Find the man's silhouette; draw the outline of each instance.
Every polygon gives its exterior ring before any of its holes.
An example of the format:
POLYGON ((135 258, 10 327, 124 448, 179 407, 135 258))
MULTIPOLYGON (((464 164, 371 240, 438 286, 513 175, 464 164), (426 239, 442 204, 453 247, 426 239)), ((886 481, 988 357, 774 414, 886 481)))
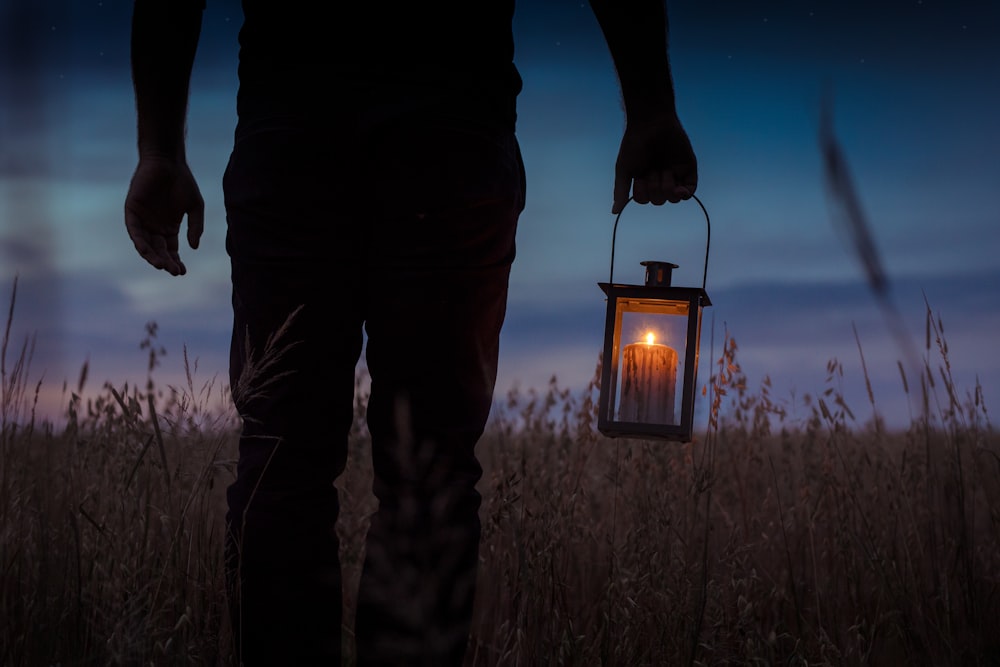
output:
MULTIPOLYGON (((338 500, 333 482, 344 468, 352 419, 355 370, 367 331, 366 359, 372 385, 366 420, 371 436, 378 512, 372 516, 354 626, 358 660, 361 665, 460 665, 465 651, 474 596, 480 530, 476 484, 482 472, 474 451, 490 411, 518 217, 525 203, 524 171, 515 134, 516 100, 522 83, 513 61, 512 0, 348 2, 330 6, 243 0, 235 142, 224 179, 234 319, 229 380, 242 421, 237 479, 228 490, 226 561, 236 649, 244 664, 338 664, 341 651, 341 579, 336 532, 338 500)), ((139 162, 125 203, 126 226, 139 254, 155 267, 179 276, 186 271, 178 252, 178 232, 186 214, 188 244, 196 249, 203 226, 203 199, 186 162, 184 140, 188 85, 204 4, 194 0, 135 0, 131 54, 138 118, 139 162)), ((698 180, 695 155, 675 111, 663 0, 591 0, 618 71, 627 123, 615 169, 613 213, 632 196, 639 203, 677 202, 693 195, 698 180)))

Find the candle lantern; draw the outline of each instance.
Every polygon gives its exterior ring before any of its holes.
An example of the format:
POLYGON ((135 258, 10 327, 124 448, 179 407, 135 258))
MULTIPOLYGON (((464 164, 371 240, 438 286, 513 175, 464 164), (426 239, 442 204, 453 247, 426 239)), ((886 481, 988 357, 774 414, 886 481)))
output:
MULTIPOLYGON (((620 212, 615 222, 612 245, 611 276, 608 283, 597 283, 608 297, 599 402, 598 430, 609 437, 634 437, 689 442, 692 438, 702 309, 711 304, 705 289, 709 245, 706 241, 705 269, 701 288, 672 286, 672 271, 679 265, 663 261, 643 261, 645 280, 643 285, 614 283, 614 242, 620 212)), ((700 201, 695 198, 705 214, 707 224, 708 215, 700 201)))

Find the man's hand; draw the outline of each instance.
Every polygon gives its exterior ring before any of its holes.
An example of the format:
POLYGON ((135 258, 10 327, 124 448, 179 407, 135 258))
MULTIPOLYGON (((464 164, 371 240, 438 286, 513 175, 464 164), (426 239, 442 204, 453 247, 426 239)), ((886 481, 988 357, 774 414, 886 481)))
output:
POLYGON ((661 205, 668 201, 674 203, 689 199, 695 192, 698 180, 697 161, 688 136, 676 115, 667 114, 642 121, 628 123, 620 147, 615 169, 613 215, 622 211, 631 194, 636 203, 661 205))
POLYGON ((179 233, 184 214, 188 219, 187 241, 192 249, 197 249, 204 226, 204 202, 198 186, 186 162, 156 157, 141 158, 131 181, 125 204, 125 222, 128 233, 140 255, 153 267, 164 270, 175 276, 186 274, 186 268, 179 256, 179 233))

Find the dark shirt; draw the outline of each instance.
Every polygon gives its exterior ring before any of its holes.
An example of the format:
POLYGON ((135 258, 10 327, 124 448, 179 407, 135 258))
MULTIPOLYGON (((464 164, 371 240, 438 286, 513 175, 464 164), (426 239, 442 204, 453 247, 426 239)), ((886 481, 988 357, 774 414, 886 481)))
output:
POLYGON ((515 103, 522 81, 513 62, 514 46, 512 24, 515 0, 349 0, 318 3, 289 0, 243 0, 244 23, 240 31, 239 91, 237 109, 242 122, 281 115, 316 120, 354 113, 373 122, 394 117, 451 117, 513 130, 516 118, 515 103))

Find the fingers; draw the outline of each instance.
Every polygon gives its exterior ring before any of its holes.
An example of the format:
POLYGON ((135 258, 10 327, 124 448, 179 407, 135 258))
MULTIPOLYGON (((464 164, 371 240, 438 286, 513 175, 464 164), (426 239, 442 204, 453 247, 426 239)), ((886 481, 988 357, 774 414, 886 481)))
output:
POLYGON ((674 203, 690 199, 697 188, 697 176, 683 171, 672 169, 663 169, 651 171, 642 176, 635 176, 627 169, 616 167, 612 214, 619 214, 631 196, 637 203, 646 204, 662 205, 667 202, 674 203))
MULTIPOLYGON (((180 258, 178 251, 178 241, 176 233, 163 233, 163 226, 151 221, 151 217, 136 210, 134 202, 129 201, 126 205, 125 214, 125 222, 128 234, 137 252, 145 261, 158 270, 164 270, 174 276, 186 274, 186 268, 180 258)), ((201 233, 199 229, 197 236, 201 233)))
POLYGON ((135 247, 140 256, 152 266, 159 270, 164 270, 174 276, 186 274, 186 268, 182 262, 176 250, 171 251, 165 238, 161 236, 146 238, 134 235, 132 239, 135 247))
MULTIPOLYGON (((632 197, 637 203, 644 204, 651 203, 655 205, 662 205, 667 202, 674 203, 689 199, 694 193, 691 187, 674 183, 671 175, 668 179, 635 179, 631 186, 632 197)), ((612 214, 619 214, 629 199, 629 185, 630 179, 623 180, 624 185, 620 185, 617 178, 612 209, 612 214)))
POLYGON ((138 252, 150 265, 159 270, 163 270, 174 276, 186 274, 186 268, 180 258, 176 248, 171 249, 169 241, 161 235, 156 235, 140 241, 133 240, 138 252))
POLYGON ((173 276, 184 275, 186 272, 186 268, 180 258, 177 245, 177 237, 175 236, 169 238, 161 235, 151 238, 152 247, 159 265, 153 264, 158 268, 165 270, 173 276))
POLYGON ((638 204, 651 203, 655 205, 662 205, 667 202, 674 203, 689 199, 694 194, 694 189, 690 183, 677 182, 673 171, 664 170, 651 173, 645 177, 635 179, 633 183, 633 197, 638 204))

